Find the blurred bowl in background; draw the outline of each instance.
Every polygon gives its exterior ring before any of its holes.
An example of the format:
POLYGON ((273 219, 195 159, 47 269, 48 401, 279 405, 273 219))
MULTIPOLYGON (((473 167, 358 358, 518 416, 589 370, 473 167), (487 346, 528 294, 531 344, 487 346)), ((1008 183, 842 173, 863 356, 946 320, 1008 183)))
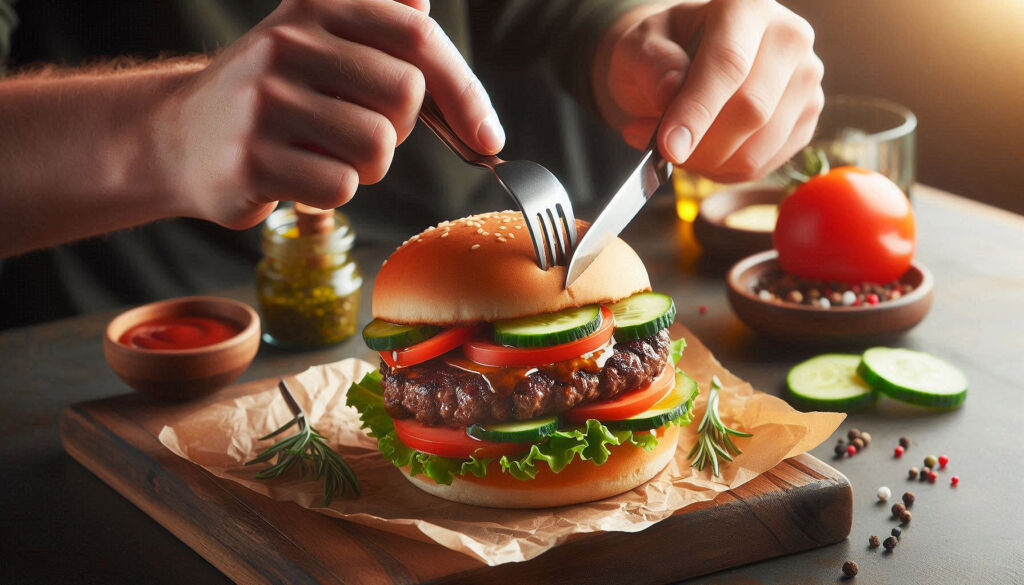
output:
POLYGON ((774 228, 774 218, 759 217, 763 214, 758 213, 758 222, 764 225, 746 225, 742 227, 726 222, 732 213, 756 206, 777 206, 785 194, 780 188, 770 187, 759 187, 719 191, 704 199, 693 225, 694 235, 706 254, 716 260, 732 262, 760 251, 772 249, 772 232, 774 228))

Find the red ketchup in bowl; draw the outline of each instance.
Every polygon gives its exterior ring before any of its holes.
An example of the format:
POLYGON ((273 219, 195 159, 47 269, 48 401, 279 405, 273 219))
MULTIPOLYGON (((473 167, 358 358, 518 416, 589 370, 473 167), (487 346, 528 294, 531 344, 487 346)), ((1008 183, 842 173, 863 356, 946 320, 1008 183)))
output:
POLYGON ((231 321, 219 318, 196 316, 174 316, 151 320, 134 326, 123 333, 118 339, 119 343, 132 347, 153 350, 187 350, 212 345, 229 339, 241 332, 241 327, 231 321))

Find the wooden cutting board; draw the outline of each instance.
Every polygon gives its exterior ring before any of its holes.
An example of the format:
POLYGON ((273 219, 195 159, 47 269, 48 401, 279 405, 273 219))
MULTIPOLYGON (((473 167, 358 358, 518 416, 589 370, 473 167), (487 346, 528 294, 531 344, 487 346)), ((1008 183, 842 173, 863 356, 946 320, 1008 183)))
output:
MULTIPOLYGON (((238 583, 480 583, 603 582, 665 583, 841 541, 849 534, 852 520, 852 490, 844 475, 809 454, 789 459, 752 481, 709 502, 694 505, 640 533, 604 533, 582 536, 527 562, 491 567, 441 546, 420 542, 315 513, 293 504, 274 501, 211 474, 167 450, 156 438, 161 428, 196 407, 155 402, 137 394, 72 405, 63 412, 59 432, 68 453, 238 583)), ((214 401, 267 388, 268 381, 256 381, 227 389, 207 400, 214 401)))

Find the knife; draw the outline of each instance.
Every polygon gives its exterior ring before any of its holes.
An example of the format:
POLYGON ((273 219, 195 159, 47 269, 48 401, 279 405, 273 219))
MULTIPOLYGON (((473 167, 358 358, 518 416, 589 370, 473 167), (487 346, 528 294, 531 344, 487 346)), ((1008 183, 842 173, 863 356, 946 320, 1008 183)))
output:
POLYGON ((614 240, 625 227, 635 216, 659 187, 667 183, 673 166, 658 153, 656 137, 651 142, 639 165, 631 174, 605 207, 580 241, 574 251, 568 267, 565 285, 567 289, 590 266, 607 244, 614 240))

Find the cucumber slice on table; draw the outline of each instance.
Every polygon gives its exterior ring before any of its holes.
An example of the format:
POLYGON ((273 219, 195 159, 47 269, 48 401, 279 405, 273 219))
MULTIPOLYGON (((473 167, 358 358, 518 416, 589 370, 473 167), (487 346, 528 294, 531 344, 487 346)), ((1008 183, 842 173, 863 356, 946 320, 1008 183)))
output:
POLYGON ((682 371, 676 371, 675 386, 668 395, 646 411, 625 419, 602 421, 604 425, 611 429, 618 430, 643 431, 658 428, 679 417, 686 413, 691 399, 695 398, 699 390, 696 382, 682 371))
POLYGON ((486 425, 474 424, 467 428, 467 434, 477 439, 498 442, 533 442, 538 441, 555 432, 558 427, 558 417, 548 417, 534 420, 490 424, 486 425))
POLYGON ((859 374, 876 389, 898 400, 918 405, 935 408, 954 408, 962 404, 966 397, 968 383, 966 377, 958 368, 931 354, 899 348, 874 347, 863 353, 858 369, 859 374))
POLYGON ((610 305, 615 319, 615 339, 620 342, 633 340, 651 336, 670 326, 676 314, 676 310, 672 298, 662 294, 650 292, 639 293, 610 305))
POLYGON ((404 348, 423 341, 437 334, 440 328, 428 325, 404 325, 391 323, 378 319, 374 319, 363 329, 362 334, 365 343, 371 349, 379 351, 387 351, 404 348))
POLYGON ((526 317, 518 319, 498 321, 493 324, 495 342, 503 345, 526 348, 548 346, 571 342, 593 334, 601 324, 601 311, 599 305, 589 305, 584 307, 572 308, 557 312, 526 317))
POLYGON ((823 354, 805 361, 793 367, 787 375, 787 385, 793 401, 802 408, 829 411, 849 411, 858 410, 874 404, 877 400, 877 394, 857 372, 861 356, 850 354, 823 354))

